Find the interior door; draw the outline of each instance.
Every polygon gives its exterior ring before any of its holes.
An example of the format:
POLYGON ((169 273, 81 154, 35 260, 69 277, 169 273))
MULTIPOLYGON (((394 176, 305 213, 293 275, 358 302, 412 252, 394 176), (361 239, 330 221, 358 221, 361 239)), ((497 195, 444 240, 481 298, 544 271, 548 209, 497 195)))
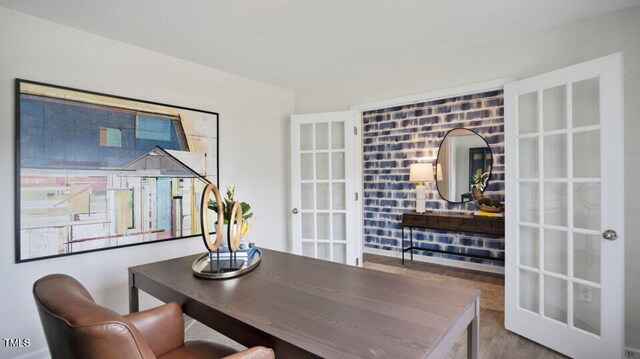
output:
POLYGON ((581 358, 622 358, 624 342, 624 216, 622 70, 622 54, 615 54, 505 85, 506 210, 506 250, 505 327, 510 330, 572 357, 581 358))
POLYGON ((294 253, 316 258, 354 265, 358 265, 356 225, 357 175, 360 169, 356 162, 356 133, 354 129, 360 118, 360 113, 351 111, 297 115, 291 117, 292 229, 293 242, 292 247, 294 253))

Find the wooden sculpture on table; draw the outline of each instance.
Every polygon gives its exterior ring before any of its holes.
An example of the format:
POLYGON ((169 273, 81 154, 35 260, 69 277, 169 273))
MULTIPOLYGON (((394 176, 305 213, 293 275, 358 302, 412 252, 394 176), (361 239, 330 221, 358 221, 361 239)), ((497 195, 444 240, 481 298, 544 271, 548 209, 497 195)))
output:
POLYGON ((475 203, 477 204, 481 211, 492 213, 500 213, 504 211, 504 203, 500 201, 496 200, 490 198, 485 196, 478 187, 474 186, 472 189, 472 197, 475 203))
POLYGON ((476 173, 472 177, 470 181, 472 188, 472 197, 474 201, 478 206, 482 212, 493 213, 500 213, 504 211, 504 203, 502 202, 488 197, 483 194, 489 180, 490 172, 482 173, 482 169, 478 169, 476 173))
POLYGON ((215 242, 211 242, 208 215, 207 211, 210 194, 214 193, 215 200, 219 207, 222 207, 222 199, 219 191, 216 185, 210 182, 204 189, 201 200, 200 214, 201 220, 201 231, 205 245, 210 252, 218 250, 222 243, 224 219, 222 211, 218 212, 216 236, 215 242))
POLYGON ((197 277, 209 279, 219 279, 235 277, 251 270, 260 262, 261 254, 259 250, 252 257, 240 258, 236 255, 240 242, 243 224, 243 213, 241 203, 237 201, 233 201, 231 211, 227 219, 227 247, 222 247, 225 220, 222 197, 216 185, 210 182, 205 188, 202 195, 200 210, 201 227, 203 240, 208 252, 196 259, 192 267, 193 272, 197 277), (215 198, 217 209, 216 232, 211 232, 208 210, 209 197, 212 193, 215 198), (215 233, 215 242, 211 238, 211 233, 215 233))

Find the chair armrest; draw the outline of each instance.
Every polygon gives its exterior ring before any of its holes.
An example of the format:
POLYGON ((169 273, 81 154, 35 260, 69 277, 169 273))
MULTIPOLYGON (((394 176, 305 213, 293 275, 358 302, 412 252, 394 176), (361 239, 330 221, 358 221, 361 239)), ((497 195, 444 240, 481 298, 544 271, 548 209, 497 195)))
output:
POLYGON ((275 355, 273 349, 267 348, 260 346, 256 346, 240 352, 225 357, 222 359, 275 359, 275 355))
POLYGON ((169 303, 164 305, 140 312, 132 313, 125 316, 138 330, 149 345, 156 356, 158 357, 183 345, 184 345, 184 322, 182 309, 178 303, 169 303))

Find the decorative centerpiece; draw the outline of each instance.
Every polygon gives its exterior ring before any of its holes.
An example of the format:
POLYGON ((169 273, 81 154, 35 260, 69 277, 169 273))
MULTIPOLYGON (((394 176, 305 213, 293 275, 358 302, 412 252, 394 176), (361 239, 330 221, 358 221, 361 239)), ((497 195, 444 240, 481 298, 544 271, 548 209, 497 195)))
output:
MULTIPOLYGON (((253 225, 253 213, 251 210, 251 206, 246 202, 239 202, 242 213, 242 223, 240 233, 241 243, 240 248, 243 249, 248 246, 248 243, 242 243, 242 242, 250 231, 253 225)), ((229 218, 231 218, 234 204, 236 202, 234 198, 235 194, 235 186, 227 186, 226 196, 222 202, 224 224, 228 225, 229 218)), ((219 207, 217 201, 210 201, 208 203, 208 208, 218 213, 219 207)))
POLYGON ((201 229, 204 243, 209 252, 197 258, 192 267, 193 274, 199 278, 212 279, 224 279, 239 276, 255 268, 261 260, 261 252, 256 246, 247 246, 247 248, 239 248, 243 231, 246 235, 251 228, 251 224, 243 225, 245 221, 253 216, 247 203, 242 203, 234 200, 235 187, 227 187, 227 197, 223 200, 216 185, 210 182, 205 188, 202 195, 200 211, 201 229), (212 209, 218 214, 215 223, 216 231, 211 233, 208 209, 212 209), (227 246, 222 246, 225 227, 226 227, 227 246), (209 200, 210 194, 214 194, 214 201, 209 200), (215 241, 211 240, 211 234, 216 234, 215 241), (243 207, 247 212, 243 212, 243 207))
POLYGON ((490 173, 486 172, 480 175, 474 174, 471 180, 472 190, 472 197, 475 203, 477 204, 481 211, 492 213, 500 213, 504 211, 504 203, 500 201, 484 196, 483 193, 489 178, 489 174, 490 173))

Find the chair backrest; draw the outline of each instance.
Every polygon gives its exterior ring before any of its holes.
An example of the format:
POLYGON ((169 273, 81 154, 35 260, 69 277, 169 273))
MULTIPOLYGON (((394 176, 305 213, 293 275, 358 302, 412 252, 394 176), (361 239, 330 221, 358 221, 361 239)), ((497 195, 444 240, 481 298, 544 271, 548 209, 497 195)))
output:
POLYGON ((151 349, 137 329, 127 319, 111 310, 96 304, 86 289, 76 280, 69 276, 61 274, 52 274, 44 277, 35 282, 33 288, 33 293, 52 358, 56 359, 91 358, 97 359, 112 358, 133 358, 150 359, 155 357, 151 349))

